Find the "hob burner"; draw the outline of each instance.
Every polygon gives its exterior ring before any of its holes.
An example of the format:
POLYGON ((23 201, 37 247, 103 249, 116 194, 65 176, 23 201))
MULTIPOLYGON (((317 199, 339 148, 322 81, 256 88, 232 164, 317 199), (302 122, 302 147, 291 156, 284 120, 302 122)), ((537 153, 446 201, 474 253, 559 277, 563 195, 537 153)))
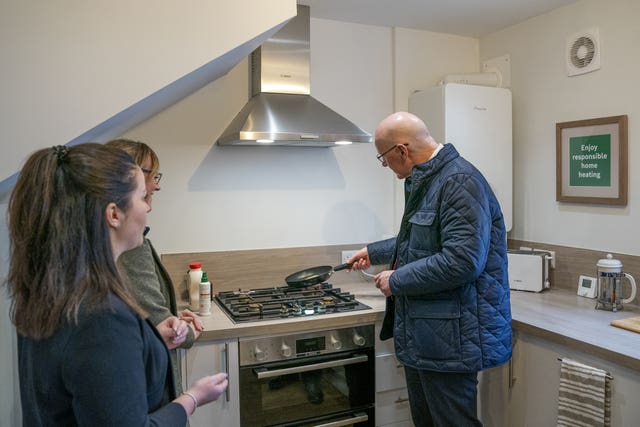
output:
POLYGON ((342 292, 340 288, 335 288, 328 282, 315 285, 297 288, 287 286, 246 290, 218 292, 215 297, 216 302, 234 322, 269 320, 281 318, 302 317, 325 314, 347 312, 359 310, 370 309, 370 307, 355 300, 354 296, 348 292, 342 292))

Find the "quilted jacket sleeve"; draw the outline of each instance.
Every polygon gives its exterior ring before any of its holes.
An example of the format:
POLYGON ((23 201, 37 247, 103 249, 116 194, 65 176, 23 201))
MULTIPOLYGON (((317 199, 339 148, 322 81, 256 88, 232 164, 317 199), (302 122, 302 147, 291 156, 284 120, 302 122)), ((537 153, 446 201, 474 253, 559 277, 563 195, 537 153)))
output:
POLYGON ((394 237, 367 245, 368 252, 370 261, 372 265, 376 265, 389 264, 394 253, 395 247, 396 238, 394 237))

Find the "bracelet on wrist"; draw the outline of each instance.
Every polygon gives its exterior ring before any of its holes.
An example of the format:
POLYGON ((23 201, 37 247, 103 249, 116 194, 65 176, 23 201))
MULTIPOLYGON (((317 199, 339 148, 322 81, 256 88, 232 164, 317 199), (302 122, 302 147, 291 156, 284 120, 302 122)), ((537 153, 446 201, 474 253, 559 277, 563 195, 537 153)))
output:
POLYGON ((194 408, 192 413, 190 414, 192 415, 194 414, 198 406, 198 402, 196 398, 192 393, 185 391, 181 394, 189 396, 192 400, 194 404, 194 408))

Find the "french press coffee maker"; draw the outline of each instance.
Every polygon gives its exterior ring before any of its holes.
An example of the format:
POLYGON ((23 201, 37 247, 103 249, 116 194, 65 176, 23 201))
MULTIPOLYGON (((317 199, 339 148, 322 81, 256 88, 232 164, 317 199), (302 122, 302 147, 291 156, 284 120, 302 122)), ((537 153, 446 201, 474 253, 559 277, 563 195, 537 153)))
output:
POLYGON ((618 260, 614 259, 610 253, 605 259, 600 259, 597 264, 598 278, 598 288, 596 308, 615 312, 623 309, 623 304, 627 304, 633 301, 636 295, 636 284, 634 279, 630 274, 622 272, 622 263, 618 260), (631 285, 631 294, 628 298, 624 299, 622 281, 625 277, 631 285))

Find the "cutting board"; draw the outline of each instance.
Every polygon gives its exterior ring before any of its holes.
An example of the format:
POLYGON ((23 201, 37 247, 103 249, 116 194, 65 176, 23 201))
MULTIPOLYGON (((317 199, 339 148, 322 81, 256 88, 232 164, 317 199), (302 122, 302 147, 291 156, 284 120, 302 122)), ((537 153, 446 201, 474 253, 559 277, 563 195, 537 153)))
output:
POLYGON ((633 317, 631 318, 622 319, 611 321, 611 325, 638 333, 640 333, 640 317, 633 317))

